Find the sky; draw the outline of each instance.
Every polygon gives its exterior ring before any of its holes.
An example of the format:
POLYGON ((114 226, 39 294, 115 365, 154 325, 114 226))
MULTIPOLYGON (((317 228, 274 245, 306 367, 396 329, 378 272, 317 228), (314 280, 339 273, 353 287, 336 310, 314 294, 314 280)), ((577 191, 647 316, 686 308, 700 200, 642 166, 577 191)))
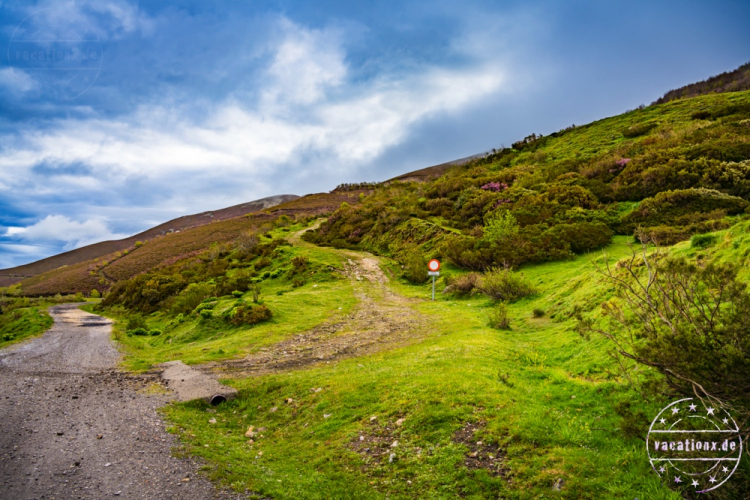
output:
POLYGON ((304 194, 328 191, 343 182, 380 181, 413 170, 507 146, 533 132, 545 134, 617 114, 651 102, 669 90, 732 69, 750 60, 750 2, 658 1, 388 1, 370 2, 323 0, 141 2, 117 0, 0 1, 0 268, 12 267, 102 240, 122 238, 176 217, 224 207, 277 194, 304 194))

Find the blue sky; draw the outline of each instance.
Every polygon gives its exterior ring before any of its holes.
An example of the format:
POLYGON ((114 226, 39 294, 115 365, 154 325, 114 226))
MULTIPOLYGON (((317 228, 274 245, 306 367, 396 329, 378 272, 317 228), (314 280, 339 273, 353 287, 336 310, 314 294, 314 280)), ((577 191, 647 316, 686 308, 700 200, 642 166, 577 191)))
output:
POLYGON ((384 180, 404 172, 504 146, 533 132, 547 134, 574 123, 581 124, 652 102, 667 90, 732 69, 750 60, 750 2, 652 1, 354 2, 350 1, 166 2, 93 1, 0 2, 0 268, 18 265, 93 242, 126 236, 181 215, 215 209, 275 194, 325 192, 344 182, 384 180))

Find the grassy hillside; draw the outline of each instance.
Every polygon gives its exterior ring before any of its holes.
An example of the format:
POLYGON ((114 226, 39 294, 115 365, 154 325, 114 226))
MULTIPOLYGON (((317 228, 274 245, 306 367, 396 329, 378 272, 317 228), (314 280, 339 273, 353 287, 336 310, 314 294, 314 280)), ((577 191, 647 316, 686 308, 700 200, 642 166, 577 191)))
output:
POLYGON ((288 213, 301 218, 311 217, 334 210, 345 200, 353 204, 358 203, 360 190, 350 192, 339 192, 309 195, 291 200, 250 215, 235 216, 225 220, 218 220, 179 231, 160 234, 152 239, 133 241, 126 247, 104 255, 42 273, 19 283, 23 294, 33 296, 44 296, 59 293, 81 293, 88 294, 95 289, 99 292, 106 292, 116 282, 127 279, 162 265, 166 265, 195 256, 213 245, 220 245, 234 240, 242 231, 259 230, 281 216, 288 213))
POLYGON ((661 98, 654 103, 659 104, 673 100, 683 98, 688 98, 713 93, 733 92, 750 90, 750 63, 747 63, 732 71, 723 73, 709 78, 703 81, 687 85, 682 87, 668 92, 661 98))
MULTIPOLYGON (((125 239, 97 243, 63 253, 28 264, 7 269, 0 269, 0 286, 8 286, 27 278, 58 269, 62 267, 71 266, 133 248, 138 241, 146 241, 166 235, 218 221, 234 218, 258 211, 299 198, 295 195, 279 195, 237 205, 219 210, 181 217, 159 225, 125 239)), ((63 286, 55 291, 67 291, 67 287, 63 286)))
MULTIPOLYGON (((566 498, 584 499, 623 498, 675 499, 681 496, 660 483, 646 460, 643 440, 622 419, 623 410, 652 416, 665 404, 661 400, 644 400, 620 374, 604 339, 583 340, 574 330, 574 310, 597 315, 600 303, 613 297, 613 291, 598 275, 594 263, 615 262, 629 254, 631 237, 617 236, 601 251, 562 261, 527 265, 522 272, 538 293, 509 305, 510 330, 501 331, 488 327, 488 318, 498 305, 482 295, 465 298, 439 293, 435 302, 429 300, 429 284, 415 285, 400 277, 400 264, 387 258, 380 259, 381 273, 391 278, 385 283, 344 272, 348 261, 371 258, 365 253, 313 246, 290 236, 305 230, 300 225, 273 229, 271 236, 293 243, 274 256, 268 269, 284 269, 294 257, 304 256, 317 265, 305 284, 294 288, 286 275, 264 278, 262 301, 275 312, 272 322, 234 329, 218 317, 239 299, 229 296, 216 297, 211 320, 192 315, 172 326, 169 311, 161 309, 146 317, 148 329, 164 330, 159 336, 126 336, 124 327, 129 311, 117 307, 106 312, 120 319, 117 335, 127 348, 126 366, 147 370, 153 363, 179 358, 218 372, 240 391, 238 399, 212 410, 202 403, 175 404, 165 411, 188 451, 208 460, 209 475, 231 486, 274 498, 566 498), (314 352, 308 362, 284 364, 291 340, 323 332, 366 311, 369 322, 355 328, 337 327, 332 339, 346 339, 352 347, 383 319, 368 297, 383 301, 388 296, 417 319, 405 327, 405 339, 395 345, 382 338, 380 346, 362 354, 329 352, 326 346, 292 344, 314 352), (250 425, 258 434, 245 436, 250 425)), ((750 252, 750 223, 742 221, 727 230, 712 233, 712 244, 700 248, 683 241, 669 251, 696 260, 732 260, 746 269, 750 252)), ((446 277, 466 274, 451 264, 441 270, 446 277)), ((250 302, 250 291, 238 300, 250 302)))
POLYGON ((632 235, 636 227, 644 228, 643 236, 666 245, 688 239, 693 235, 728 227, 732 217, 745 211, 750 193, 750 92, 736 92, 676 101, 638 110, 544 137, 532 136, 476 161, 454 168, 435 180, 422 183, 392 183, 378 189, 358 207, 337 210, 316 233, 305 236, 309 242, 343 248, 357 248, 395 257, 404 265, 416 246, 427 257, 445 257, 463 268, 476 269, 563 259, 607 245, 613 234, 632 235))
MULTIPOLYGON (((335 192, 299 198, 249 218, 231 219, 150 241, 126 254, 23 283, 25 292, 49 293, 65 282, 90 287, 89 279, 103 279, 109 291, 98 310, 119 320, 114 333, 125 349, 125 367, 145 371, 164 361, 180 359, 217 374, 239 389, 239 398, 214 409, 198 402, 170 406, 166 411, 187 450, 208 460, 209 474, 232 487, 274 498, 625 498, 674 499, 682 497, 651 471, 642 442, 650 420, 677 392, 664 389, 664 377, 649 367, 631 366, 625 371, 611 355, 612 344, 600 336, 587 339, 576 333, 577 317, 600 321, 602 305, 617 295, 595 266, 619 263, 635 240, 669 247, 669 252, 704 266, 708 261, 738 264, 741 279, 748 280, 750 173, 750 91, 672 101, 542 137, 533 136, 422 182, 393 181, 379 185, 345 185, 335 192), (443 260, 436 301, 430 301, 425 261, 432 256, 443 260)), ((747 458, 726 490, 729 498, 740 498, 750 481, 747 458)))

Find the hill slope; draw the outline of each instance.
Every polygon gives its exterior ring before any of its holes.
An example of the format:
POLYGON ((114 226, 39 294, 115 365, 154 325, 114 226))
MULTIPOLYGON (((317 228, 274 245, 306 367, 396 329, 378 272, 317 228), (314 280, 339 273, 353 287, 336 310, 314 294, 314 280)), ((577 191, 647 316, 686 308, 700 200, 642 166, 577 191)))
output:
POLYGON ((24 265, 6 269, 0 269, 0 286, 7 286, 18 282, 25 278, 31 277, 66 266, 72 265, 127 249, 134 246, 137 241, 145 241, 174 232, 178 232, 210 223, 260 211, 298 198, 296 195, 278 195, 249 202, 218 210, 180 217, 154 227, 130 237, 124 239, 100 242, 56 255, 24 265))
POLYGON ((662 104, 676 99, 693 97, 712 93, 735 92, 739 91, 750 90, 750 63, 746 63, 735 70, 711 77, 703 81, 690 84, 675 90, 671 90, 658 100, 653 104, 662 104))

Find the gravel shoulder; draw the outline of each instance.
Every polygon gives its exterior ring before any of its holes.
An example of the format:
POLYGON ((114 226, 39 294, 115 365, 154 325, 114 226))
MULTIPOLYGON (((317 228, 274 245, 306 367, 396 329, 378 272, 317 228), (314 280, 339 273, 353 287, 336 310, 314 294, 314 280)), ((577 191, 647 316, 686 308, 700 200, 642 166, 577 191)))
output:
POLYGON ((78 310, 76 303, 49 308, 56 323, 46 334, 28 342, 0 352, 0 496, 4 499, 79 498, 217 499, 246 498, 217 488, 198 472, 203 464, 193 459, 179 459, 172 455, 172 448, 179 445, 174 436, 168 433, 157 409, 171 400, 159 384, 156 375, 130 375, 115 370, 119 354, 110 340, 111 324, 104 318, 78 310))

